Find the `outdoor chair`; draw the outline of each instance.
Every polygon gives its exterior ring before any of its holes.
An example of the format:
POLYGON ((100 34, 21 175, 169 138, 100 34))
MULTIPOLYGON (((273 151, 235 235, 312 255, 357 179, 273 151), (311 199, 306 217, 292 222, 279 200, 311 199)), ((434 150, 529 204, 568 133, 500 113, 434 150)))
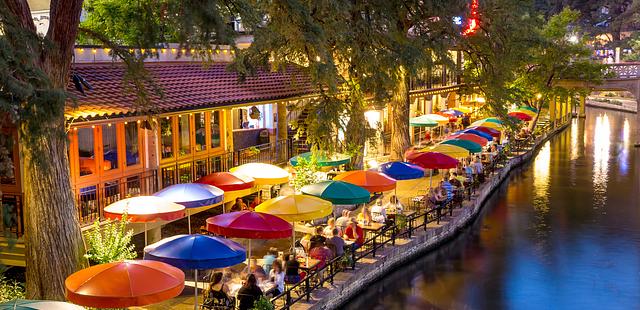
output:
POLYGON ((212 310, 225 310, 229 309, 230 310, 235 308, 235 302, 230 298, 223 292, 217 291, 210 291, 208 296, 205 299, 202 305, 201 309, 212 310))

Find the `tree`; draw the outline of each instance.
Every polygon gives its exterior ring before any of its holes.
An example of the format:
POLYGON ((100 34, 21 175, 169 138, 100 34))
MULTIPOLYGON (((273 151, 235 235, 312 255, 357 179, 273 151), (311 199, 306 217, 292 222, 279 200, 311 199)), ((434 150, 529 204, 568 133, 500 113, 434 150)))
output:
POLYGON ((112 220, 101 226, 99 220, 95 221, 91 230, 86 233, 87 253, 85 256, 91 263, 98 264, 107 263, 129 259, 134 259, 138 256, 135 251, 135 247, 131 242, 133 234, 133 230, 127 230, 126 226, 128 222, 126 213, 118 220, 112 220))
MULTIPOLYGON (((24 161, 25 223, 27 297, 31 299, 43 299, 64 300, 64 279, 85 264, 84 251, 71 184, 64 113, 65 103, 70 100, 65 90, 69 77, 74 45, 78 35, 83 0, 50 1, 50 26, 44 37, 37 36, 27 0, 5 0, 0 7, 0 72, 2 83, 0 89, 0 109, 19 129, 21 151, 24 161)), ((232 41, 233 31, 227 27, 227 21, 241 14, 249 27, 254 19, 247 1, 182 1, 164 0, 162 1, 137 1, 139 9, 153 13, 142 19, 135 15, 123 15, 110 12, 111 16, 82 29, 83 33, 103 45, 111 47, 130 69, 129 80, 136 92, 147 92, 148 76, 144 75, 143 56, 131 54, 120 48, 114 37, 119 33, 99 32, 102 25, 126 24, 139 26, 142 31, 128 39, 144 47, 158 45, 160 36, 146 36, 148 30, 159 23, 174 31, 170 36, 183 45, 198 48, 204 59, 211 45, 232 41)), ((91 1, 91 6, 104 5, 113 1, 91 1)), ((140 95, 137 104, 142 107, 147 97, 140 95)))

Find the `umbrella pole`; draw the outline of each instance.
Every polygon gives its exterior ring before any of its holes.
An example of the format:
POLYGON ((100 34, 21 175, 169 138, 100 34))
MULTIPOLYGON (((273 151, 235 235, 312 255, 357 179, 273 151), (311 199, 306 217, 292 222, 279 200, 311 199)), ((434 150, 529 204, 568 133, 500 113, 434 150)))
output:
POLYGON ((249 239, 248 242, 249 243, 248 250, 248 270, 250 274, 251 272, 251 268, 250 270, 251 266, 251 239, 249 239))
POLYGON ((188 221, 188 233, 191 234, 191 227, 190 216, 190 212, 187 208, 186 213, 187 211, 188 221))
POLYGON ((432 186, 432 183, 433 169, 430 169, 430 176, 429 187, 431 190, 432 186))
POLYGON ((144 226, 144 231, 145 243, 145 247, 146 247, 148 243, 147 234, 147 224, 145 221, 144 226))
POLYGON ((296 255, 294 254, 295 248, 295 222, 296 221, 292 222, 292 243, 291 254, 296 255))
POLYGON ((198 308, 199 301, 198 298, 198 268, 194 269, 194 275, 195 285, 194 294, 195 298, 194 309, 197 310, 198 308))

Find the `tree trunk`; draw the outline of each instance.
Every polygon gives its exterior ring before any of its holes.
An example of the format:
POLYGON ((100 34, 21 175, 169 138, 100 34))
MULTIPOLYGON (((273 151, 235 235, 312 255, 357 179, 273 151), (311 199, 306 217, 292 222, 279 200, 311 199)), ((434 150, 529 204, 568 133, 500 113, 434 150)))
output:
POLYGON ((350 165, 351 169, 356 170, 363 169, 364 165, 364 149, 366 141, 366 133, 368 129, 367 121, 364 116, 363 102, 354 98, 357 102, 352 103, 352 107, 349 111, 349 121, 346 127, 345 137, 345 141, 347 149, 352 156, 351 158, 350 165))
MULTIPOLYGON (((70 173, 64 113, 65 106, 64 99, 52 97, 43 102, 41 109, 35 109, 34 113, 47 113, 20 120, 21 132, 23 136, 21 147, 24 165, 26 276, 27 298, 34 299, 65 300, 64 282, 67 276, 79 269, 83 263, 84 247, 70 181, 70 173), (44 128, 34 133, 30 128, 44 128), (23 139, 26 135, 31 139, 23 139)), ((64 89, 69 79, 69 74, 82 6, 82 0, 50 1, 50 24, 45 39, 49 42, 43 50, 38 46, 33 46, 34 62, 45 71, 54 89, 64 89)), ((8 0, 4 2, 25 31, 36 32, 26 0, 8 0)))
POLYGON ((391 140, 391 150, 390 161, 403 160, 405 150, 410 146, 410 133, 409 126, 410 104, 410 97, 409 93, 410 89, 409 80, 404 69, 401 67, 401 78, 398 82, 391 104, 391 121, 392 125, 391 140))

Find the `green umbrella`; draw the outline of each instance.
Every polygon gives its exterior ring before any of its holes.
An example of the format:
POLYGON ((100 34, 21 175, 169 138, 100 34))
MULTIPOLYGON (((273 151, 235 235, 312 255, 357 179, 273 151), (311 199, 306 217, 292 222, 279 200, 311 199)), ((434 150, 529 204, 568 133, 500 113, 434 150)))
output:
POLYGON ((65 302, 45 300, 33 300, 17 299, 9 301, 0 303, 0 309, 31 310, 81 310, 85 308, 83 307, 69 303, 65 302))
POLYGON ((484 120, 484 121, 488 122, 492 122, 503 125, 503 121, 495 117, 490 117, 485 119, 484 120))
POLYGON ((452 140, 447 140, 442 142, 441 144, 447 144, 457 146, 465 149, 472 153, 480 153, 482 150, 482 146, 479 144, 472 141, 467 140, 455 139, 450 139, 452 140))
POLYGON ((427 115, 421 115, 423 116, 414 117, 410 119, 410 126, 419 127, 434 127, 438 126, 438 123, 427 115))
POLYGON ((517 108, 519 109, 528 110, 532 112, 537 113, 538 111, 537 109, 529 106, 521 106, 517 108))
MULTIPOLYGON (((345 154, 336 153, 328 156, 324 153, 317 153, 315 156, 316 164, 319 166, 337 166, 349 163, 350 161, 350 156, 345 154)), ((296 166, 300 158, 304 159, 307 161, 311 161, 312 152, 306 152, 293 157, 289 160, 292 166, 296 166)))
POLYGON ((330 180, 328 181, 322 181, 318 183, 305 186, 300 190, 304 194, 311 195, 331 202, 338 205, 346 205, 366 203, 370 202, 370 192, 359 186, 347 182, 330 180))

